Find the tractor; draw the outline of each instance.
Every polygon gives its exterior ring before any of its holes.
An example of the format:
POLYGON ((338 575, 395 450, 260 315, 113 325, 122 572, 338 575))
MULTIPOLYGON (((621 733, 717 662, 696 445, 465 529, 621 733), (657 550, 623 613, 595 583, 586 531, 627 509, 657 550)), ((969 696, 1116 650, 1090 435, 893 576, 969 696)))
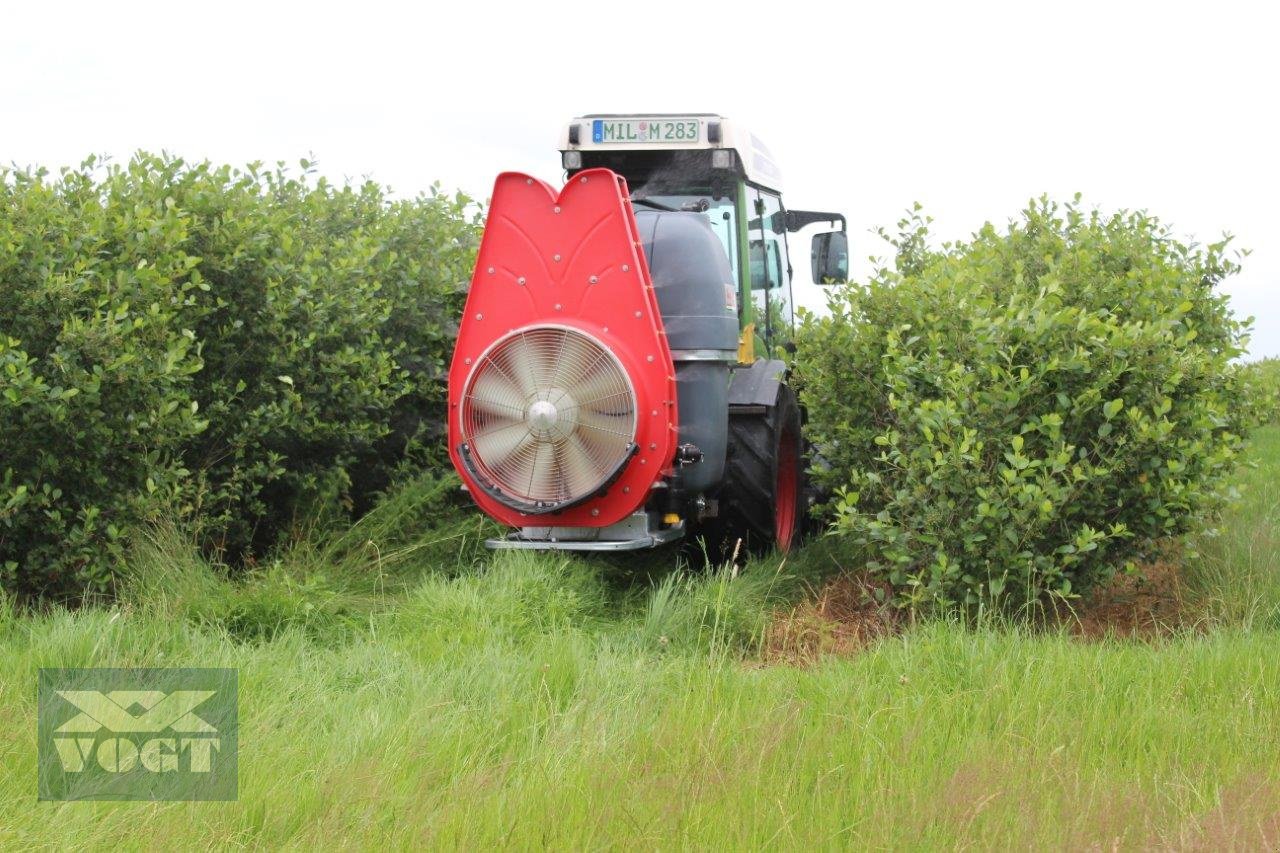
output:
POLYGON ((487 543, 493 548, 627 552, 700 537, 706 548, 790 549, 804 532, 813 495, 807 485, 802 409, 788 380, 793 331, 792 264, 788 236, 809 225, 828 224, 811 238, 811 279, 818 284, 848 278, 847 222, 840 213, 785 209, 779 170, 767 148, 741 125, 715 114, 596 114, 573 118, 560 138, 565 184, 560 191, 526 174, 504 173, 497 178, 449 373, 448 440, 451 459, 476 505, 511 531, 487 543))

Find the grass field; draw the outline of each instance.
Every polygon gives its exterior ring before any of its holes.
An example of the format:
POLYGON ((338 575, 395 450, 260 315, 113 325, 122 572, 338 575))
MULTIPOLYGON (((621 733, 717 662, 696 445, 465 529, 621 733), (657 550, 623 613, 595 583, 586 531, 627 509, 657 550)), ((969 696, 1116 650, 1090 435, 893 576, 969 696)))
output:
POLYGON ((933 622, 893 632, 856 653, 796 665, 769 655, 770 628, 806 586, 832 571, 832 557, 818 544, 789 561, 760 560, 737 572, 670 573, 671 554, 600 564, 573 558, 480 550, 481 522, 453 520, 419 536, 403 507, 440 500, 440 487, 425 484, 335 542, 298 547, 245 582, 231 585, 173 535, 161 533, 137 559, 133 585, 116 605, 35 615, 0 615, 0 847, 293 846, 822 847, 1275 848, 1280 832, 1280 427, 1256 435, 1253 467, 1241 470, 1242 499, 1188 555, 1175 624, 1144 639, 1079 640, 1069 629, 1037 630, 933 622), (226 666, 240 669, 240 798, 232 803, 37 803, 34 687, 39 666, 226 666))

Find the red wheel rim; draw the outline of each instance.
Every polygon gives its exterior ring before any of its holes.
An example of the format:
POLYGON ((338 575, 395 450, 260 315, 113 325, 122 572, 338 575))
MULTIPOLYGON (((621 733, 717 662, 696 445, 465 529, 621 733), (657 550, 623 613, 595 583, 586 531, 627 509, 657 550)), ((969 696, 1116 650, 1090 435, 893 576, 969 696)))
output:
POLYGON ((797 445, 796 437, 791 429, 785 429, 782 435, 778 450, 776 483, 774 492, 775 522, 775 543, 779 550, 786 551, 790 549, 795 531, 799 473, 797 445))

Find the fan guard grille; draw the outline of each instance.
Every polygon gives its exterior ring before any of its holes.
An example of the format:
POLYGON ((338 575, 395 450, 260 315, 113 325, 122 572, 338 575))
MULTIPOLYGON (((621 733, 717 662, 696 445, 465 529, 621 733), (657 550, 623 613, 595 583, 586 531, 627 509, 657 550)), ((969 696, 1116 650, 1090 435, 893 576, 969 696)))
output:
POLYGON ((517 331, 497 341, 478 359, 468 379, 462 401, 460 417, 461 439, 478 473, 508 499, 536 506, 561 505, 587 498, 609 482, 634 450, 637 405, 633 384, 614 354, 594 338, 570 328, 539 327, 517 331))

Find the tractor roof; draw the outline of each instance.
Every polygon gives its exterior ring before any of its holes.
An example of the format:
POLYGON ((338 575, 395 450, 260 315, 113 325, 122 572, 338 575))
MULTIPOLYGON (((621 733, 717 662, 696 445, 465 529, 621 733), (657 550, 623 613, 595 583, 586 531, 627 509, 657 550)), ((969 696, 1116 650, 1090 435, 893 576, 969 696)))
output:
POLYGON ((731 149, 736 152, 739 167, 749 181, 781 192, 781 175, 771 153, 761 140, 741 125, 721 115, 709 113, 629 113, 625 114, 587 114, 572 119, 560 136, 560 151, 657 151, 731 149))

